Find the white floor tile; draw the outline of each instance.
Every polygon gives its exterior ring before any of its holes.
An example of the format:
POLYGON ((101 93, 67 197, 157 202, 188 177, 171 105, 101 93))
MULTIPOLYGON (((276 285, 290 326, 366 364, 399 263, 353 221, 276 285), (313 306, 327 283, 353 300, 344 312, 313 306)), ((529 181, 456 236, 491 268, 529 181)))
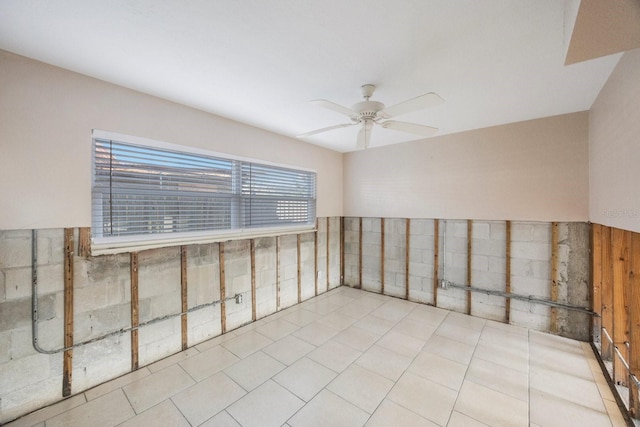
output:
POLYGON ((199 426, 200 427, 241 427, 241 425, 229 415, 226 411, 222 411, 199 426))
POLYGON ((153 407, 130 419, 124 423, 119 425, 119 427, 153 426, 162 425, 180 427, 190 427, 191 425, 183 415, 170 400, 166 400, 161 403, 153 407))
POLYGON ((385 427, 392 426, 415 427, 438 427, 438 424, 432 422, 409 410, 397 404, 390 400, 386 399, 379 406, 366 424, 367 427, 385 427))
POLYGON ((362 352, 356 350, 351 347, 332 340, 327 341, 327 342, 308 354, 307 357, 329 368, 336 372, 341 372, 356 360, 362 353, 362 352))
POLYGON ((338 396, 331 392, 325 389, 317 395, 297 413, 289 420, 288 424, 292 427, 362 427, 369 417, 369 414, 338 396))
POLYGON ((389 399, 398 404, 439 425, 446 425, 454 406, 458 392, 418 376, 412 373, 406 372, 394 386, 388 396, 389 399))
POLYGON ((477 420, 493 427, 528 427, 529 423, 529 408, 527 403, 475 383, 470 381, 465 381, 462 387, 457 401, 455 406, 455 410, 477 420))
POLYGON ((258 351, 222 371, 234 381, 247 391, 251 391, 285 368, 286 366, 263 352, 258 351))
POLYGON ((390 390, 394 383, 390 380, 378 374, 363 368, 356 365, 351 365, 332 382, 328 385, 327 389, 369 413, 373 413, 374 411, 390 390))
POLYGON ((227 408, 227 412, 240 424, 244 427, 279 427, 283 424, 304 405, 303 401, 287 390, 273 381, 270 380, 265 383, 242 398, 227 408))
POLYGON ((316 348, 316 347, 292 335, 289 335, 269 345, 261 350, 275 359, 286 365, 290 365, 316 348))
POLYGON ((225 348, 240 358, 244 358, 265 347, 274 341, 254 331, 250 331, 231 340, 225 342, 220 345, 225 348))
POLYGON ((287 389, 306 402, 310 401, 312 398, 337 376, 335 372, 324 366, 305 357, 292 364, 272 379, 287 389))
POLYGON ((192 425, 199 425, 239 399, 246 394, 246 391, 228 377, 225 373, 220 372, 194 385, 174 396, 171 399, 177 407, 192 425))
POLYGON ((454 390, 459 391, 467 370, 467 365, 461 364, 434 354, 425 352, 421 352, 413 361, 407 371, 414 374, 454 390))
POLYGON ((135 412, 121 389, 117 389, 105 395, 56 416, 46 421, 46 426, 59 427, 80 427, 96 425, 107 426, 115 426, 135 416, 135 412))
POLYGON ((237 356, 232 353, 222 346, 215 346, 207 350, 180 362, 179 365, 193 378, 198 382, 222 370, 240 360, 237 356))
POLYGON ((395 352, 384 347, 374 345, 357 359, 355 363, 360 366, 377 373, 395 382, 404 372, 412 361, 412 358, 395 352))
POLYGON ((167 399, 194 384, 195 382, 190 375, 185 372, 179 365, 173 365, 169 367, 134 382, 122 388, 125 393, 134 410, 138 414, 167 399))

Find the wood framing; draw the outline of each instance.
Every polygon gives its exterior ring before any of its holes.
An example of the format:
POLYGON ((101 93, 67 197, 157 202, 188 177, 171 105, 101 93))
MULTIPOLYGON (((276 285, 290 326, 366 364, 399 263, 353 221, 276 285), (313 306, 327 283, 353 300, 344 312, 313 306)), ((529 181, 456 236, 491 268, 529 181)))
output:
MULTIPOLYGON (((64 228, 64 271, 63 275, 64 283, 64 347, 69 348, 73 346, 74 341, 73 337, 74 321, 73 290, 74 266, 74 228, 64 228)), ((62 393, 63 397, 71 396, 72 380, 72 368, 73 350, 69 349, 63 352, 63 384, 62 393)))
POLYGON ((330 290, 329 289, 330 281, 330 218, 326 216, 326 291, 330 290))
POLYGON ((345 226, 344 221, 344 217, 341 216, 340 219, 340 285, 344 285, 345 263, 344 261, 345 257, 345 245, 344 240, 345 232, 344 228, 345 226))
POLYGON ((319 272, 318 267, 319 269, 318 262, 318 221, 316 217, 316 229, 314 233, 314 295, 317 296, 318 294, 318 274, 319 272))
MULTIPOLYGON (((466 283, 467 287, 471 287, 472 281, 472 242, 473 224, 473 220, 467 220, 467 254, 466 277, 466 283)), ((467 290, 467 314, 470 315, 472 310, 472 292, 467 290)))
POLYGON ((299 304, 302 300, 302 291, 301 268, 301 235, 297 233, 297 244, 296 249, 297 257, 296 255, 297 267, 297 300, 299 304))
MULTIPOLYGON (((611 337, 613 333, 613 277, 611 243, 611 228, 603 226, 601 230, 601 256, 602 286, 601 297, 602 303, 601 308, 602 322, 602 326, 611 337)), ((601 344, 601 350, 602 358, 606 360, 611 360, 612 356, 612 349, 608 340, 603 336, 601 344)))
MULTIPOLYGON (((640 233, 631 233, 630 238, 628 283, 629 289, 628 297, 629 317, 629 339, 630 345, 628 361, 631 373, 637 377, 640 373, 640 233)), ((630 381, 629 395, 631 415, 636 418, 640 418, 640 401, 638 389, 634 381, 630 381)))
POLYGON ((131 367, 132 371, 139 369, 139 336, 138 332, 139 322, 139 293, 138 284, 139 268, 138 253, 133 251, 130 255, 130 282, 131 304, 131 325, 132 329, 130 339, 131 337, 131 367))
POLYGON ((384 294, 385 278, 385 218, 380 218, 381 224, 381 242, 380 265, 380 274, 381 294, 384 294))
POLYGON ((358 248, 358 283, 357 288, 362 289, 363 271, 363 250, 362 252, 363 246, 363 221, 362 217, 359 217, 359 225, 358 248))
POLYGON ((255 243, 254 239, 250 239, 250 252, 251 274, 251 296, 252 318, 253 321, 257 320, 256 294, 256 277, 255 254, 255 243))
POLYGON ((187 278, 187 246, 184 245, 180 247, 181 257, 181 321, 181 332, 182 350, 186 350, 188 347, 188 318, 187 314, 188 310, 188 298, 187 291, 188 293, 187 278))
MULTIPOLYGON (((558 229, 558 222, 552 222, 551 227, 551 278, 550 299, 553 301, 558 301, 559 286, 558 267, 558 246, 559 242, 558 229)), ((558 333, 558 317, 557 308, 551 306, 550 313, 550 331, 553 333, 558 333)))
MULTIPOLYGON (((628 351, 625 343, 629 341, 628 327, 629 323, 629 308, 627 304, 627 293, 629 289, 629 250, 631 233, 614 227, 611 234, 612 248, 613 272, 613 332, 612 336, 615 346, 625 359, 628 360, 628 351)), ((613 358, 614 368, 614 380, 617 384, 628 385, 628 374, 624 365, 617 356, 613 358)))
POLYGON ((411 221, 408 217, 406 220, 405 241, 406 245, 405 260, 405 299, 410 300, 410 282, 409 278, 410 270, 410 233, 411 221))
POLYGON ((222 334, 226 333, 226 289, 225 264, 224 243, 220 242, 219 244, 219 270, 220 278, 219 276, 220 292, 220 301, 221 329, 222 334))
POLYGON ((91 227, 79 227, 78 248, 78 257, 87 257, 91 256, 91 227))
POLYGON ((437 307, 438 283, 439 257, 439 220, 434 218, 434 256, 433 279, 433 305, 437 307))
MULTIPOLYGON (((511 221, 507 220, 505 223, 505 290, 506 293, 511 293, 511 221)), ((510 322, 511 300, 508 296, 505 300, 505 321, 508 325, 510 322)))
POLYGON ((276 311, 280 311, 280 290, 281 285, 280 262, 280 236, 277 236, 276 239, 276 311))
POLYGON ((592 341, 597 342, 601 342, 601 334, 600 327, 601 323, 602 307, 602 239, 601 235, 603 227, 599 224, 591 224, 591 266, 592 288, 592 295, 591 299, 592 309, 596 315, 592 317, 592 341))

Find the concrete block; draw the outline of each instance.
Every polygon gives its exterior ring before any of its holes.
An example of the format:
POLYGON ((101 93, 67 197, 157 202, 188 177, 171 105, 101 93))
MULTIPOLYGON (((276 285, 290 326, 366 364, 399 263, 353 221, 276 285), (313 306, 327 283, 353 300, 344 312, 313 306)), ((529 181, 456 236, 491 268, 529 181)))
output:
POLYGON ((489 257, 482 255, 472 255, 471 258, 471 262, 472 270, 479 271, 485 271, 483 272, 489 271, 489 257))
POLYGON ((203 308, 189 313, 188 316, 188 341, 190 347, 196 344, 219 335, 221 334, 220 306, 216 305, 203 308))
POLYGON ((533 241, 533 224, 529 223, 515 222, 511 222, 511 238, 512 242, 529 242, 533 241))
POLYGON ((504 302, 504 298, 497 297, 478 294, 473 294, 472 299, 471 314, 474 316, 496 321, 504 322, 506 318, 506 314, 504 302))
POLYGON ((108 305, 108 291, 107 286, 101 284, 94 286, 74 289, 74 312, 78 313, 87 312, 103 308, 108 305))
POLYGON ((489 223, 474 221, 472 227, 472 239, 490 239, 491 233, 491 227, 489 223))
POLYGON ((13 268, 4 270, 5 284, 5 296, 6 300, 14 300, 27 297, 30 297, 32 284, 31 269, 29 268, 13 268))
POLYGON ((52 319, 38 322, 38 343, 41 348, 47 350, 54 350, 64 348, 63 334, 64 328, 64 319, 60 317, 52 319))
POLYGON ((545 243, 551 243, 551 230, 552 226, 551 223, 537 223, 533 225, 533 241, 545 243))
MULTIPOLYGON (((32 344, 32 332, 30 327, 23 327, 25 328, 15 329, 9 333, 5 333, 10 344, 10 359, 19 359, 37 353, 32 344)), ((3 347, 3 343, 0 342, 0 348, 1 350, 3 347)), ((0 341, 2 340, 3 338, 1 333, 0 336, 0 341)), ((2 354, 0 354, 0 359, 2 359, 2 354)))
POLYGON ((516 276, 512 276, 511 284, 512 292, 515 293, 525 295, 531 295, 539 297, 548 298, 550 297, 550 281, 532 278, 524 278, 516 276))
POLYGON ((506 242, 506 222, 490 222, 490 236, 491 240, 506 242))
POLYGON ((10 268, 31 267, 31 233, 27 230, 11 230, 9 231, 0 231, 0 269, 10 268))
MULTIPOLYGON (((33 384, 23 384, 23 387, 15 391, 2 396, 2 411, 0 411, 0 423, 4 423, 17 417, 46 406, 59 400, 60 398, 60 391, 62 380, 61 376, 57 377, 51 377, 33 384)), ((62 364, 61 357, 60 364, 62 364)))
POLYGON ((21 346, 18 342, 16 346, 13 342, 12 335, 20 331, 27 331, 24 327, 22 330, 19 330, 0 332, 0 365, 8 362, 12 357, 12 353, 16 352, 21 355, 17 358, 25 356, 19 350, 21 346), (14 345, 15 345, 16 350, 13 349, 14 345))
POLYGON ((0 304, 0 332, 8 331, 30 325, 31 323, 31 298, 23 298, 25 299, 6 301, 0 304))
POLYGON ((179 293, 172 294, 166 294, 147 299, 150 303, 150 318, 144 320, 140 317, 141 322, 181 312, 181 298, 179 293))
MULTIPOLYGON (((64 287, 64 273, 63 264, 48 264, 50 265, 38 266, 38 280, 37 284, 38 290, 38 294, 44 294, 63 291, 64 287)), ((74 290, 81 286, 76 286, 76 282, 79 282, 76 278, 75 269, 74 272, 74 290)), ((31 278, 29 278, 28 282, 31 287, 31 278)), ((80 284, 84 284, 81 280, 80 284)), ((31 292, 29 289, 29 295, 31 292)))
POLYGON ((140 329, 139 336, 139 356, 140 366, 144 366, 181 350, 181 335, 180 318, 178 317, 153 324, 140 329))
POLYGON ((489 271, 495 273, 505 273, 506 271, 506 259, 501 257, 490 256, 488 257, 489 263, 489 271))
POLYGON ((131 350, 129 333, 117 336, 112 337, 98 343, 95 343, 80 347, 74 351, 74 366, 72 374, 73 378, 73 390, 78 391, 84 390, 129 372, 131 367, 131 350))
POLYGON ((25 357, 0 364, 0 388, 3 392, 3 399, 4 396, 22 388, 29 384, 34 384, 46 380, 50 374, 49 369, 48 356, 40 353, 25 357))
MULTIPOLYGON (((76 313, 74 317, 74 341, 81 341, 97 337, 121 329, 125 329, 131 325, 131 311, 130 304, 121 304, 119 305, 106 307, 101 309, 76 313)), ((140 317, 140 321, 143 322, 150 320, 150 316, 140 317)))
POLYGON ((5 286, 6 282, 5 278, 5 274, 3 270, 0 270, 0 303, 6 300, 6 288, 5 286))
POLYGON ((511 246, 511 252, 512 258, 518 258, 531 260, 550 261, 551 255, 551 247, 550 243, 519 242, 513 242, 511 246))

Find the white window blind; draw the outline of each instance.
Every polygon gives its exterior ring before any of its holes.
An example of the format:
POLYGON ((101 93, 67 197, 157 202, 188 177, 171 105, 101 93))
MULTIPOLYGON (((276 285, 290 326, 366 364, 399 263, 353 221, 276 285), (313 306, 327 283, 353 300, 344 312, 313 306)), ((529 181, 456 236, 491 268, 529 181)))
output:
POLYGON ((196 153, 176 151, 99 138, 94 138, 94 168, 92 194, 92 236, 94 240, 133 241, 156 239, 160 236, 201 235, 208 233, 219 235, 240 233, 245 230, 310 226, 315 225, 316 176, 314 172, 196 153))

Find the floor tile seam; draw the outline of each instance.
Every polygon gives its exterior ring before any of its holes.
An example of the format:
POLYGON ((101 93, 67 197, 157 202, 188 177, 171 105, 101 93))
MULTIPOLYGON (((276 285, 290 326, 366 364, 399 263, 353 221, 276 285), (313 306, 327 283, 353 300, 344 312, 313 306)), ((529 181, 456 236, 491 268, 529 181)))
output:
POLYGON ((417 413, 399 402, 388 396, 394 388, 397 383, 404 374, 408 373, 415 376, 419 377, 421 379, 431 383, 435 385, 444 387, 455 392, 456 392, 456 399, 455 399, 445 425, 449 423, 452 413, 454 412, 456 403, 460 392, 452 389, 434 381, 413 373, 405 370, 403 374, 390 390, 380 403, 381 404, 387 398, 394 403, 415 414, 422 418, 427 420, 435 424, 439 424, 436 420, 429 418, 417 413))
POLYGON ((568 400, 561 396, 557 394, 542 390, 538 388, 534 387, 530 387, 530 393, 535 392, 547 396, 551 397, 555 400, 559 400, 562 404, 566 404, 575 406, 591 411, 597 412, 603 414, 608 415, 607 409, 603 399, 602 404, 604 406, 604 410, 599 410, 590 406, 586 406, 582 404, 572 400, 568 400))
MULTIPOLYGON (((508 394, 502 391, 495 388, 478 382, 473 380, 474 379, 466 379, 463 381, 467 381, 479 386, 486 388, 502 395, 519 401, 525 403, 529 406, 529 401, 528 403, 529 398, 527 397, 527 400, 522 399, 508 394)), ((531 388, 527 385, 527 391, 531 388)), ((529 393, 530 392, 527 392, 527 396, 529 393)))
MULTIPOLYGON (((456 391, 456 398, 453 403, 451 411, 447 420, 447 424, 450 422, 452 414, 456 411, 456 407, 459 400, 464 383, 467 379, 467 374, 468 374, 471 362, 475 356, 477 350, 478 344, 474 345, 473 351, 469 360, 466 364, 466 368, 463 377, 462 382, 458 391, 456 391)), ((460 411, 459 412, 465 415, 467 415, 460 411)), ((485 324, 482 330, 484 330, 485 324)))
POLYGON ((136 416, 140 415, 150 410, 155 407, 159 406, 160 405, 166 401, 169 401, 174 408, 180 413, 183 418, 187 423, 187 424, 191 425, 191 424, 186 415, 180 408, 173 400, 174 395, 169 398, 164 400, 142 412, 141 414, 136 414, 136 416))
MULTIPOLYGON (((352 406, 367 414, 368 417, 363 426, 368 422, 373 414, 369 414, 369 413, 358 406, 339 395, 326 388, 326 385, 317 393, 307 402, 300 398, 304 403, 301 407, 292 414, 285 422, 285 424, 289 424, 290 421, 301 411, 309 404, 323 391, 330 393, 339 399, 352 406)), ((291 393, 298 397, 295 393, 291 393)))
MULTIPOLYGON (((124 389, 125 388, 120 388, 120 390, 124 396, 134 414, 134 416, 129 418, 124 421, 127 421, 133 418, 135 418, 135 416, 139 415, 136 411, 132 402, 129 396, 124 389)), ((86 405, 86 403, 82 405, 80 406, 86 405)), ((141 413, 145 412, 146 411, 142 411, 141 413)), ((94 401, 96 400, 98 399, 94 399, 94 401)), ((46 426, 46 422, 45 420, 45 424, 46 426)), ((160 401, 158 404, 161 403, 160 401)), ((146 408, 149 409, 151 408, 146 408)))

